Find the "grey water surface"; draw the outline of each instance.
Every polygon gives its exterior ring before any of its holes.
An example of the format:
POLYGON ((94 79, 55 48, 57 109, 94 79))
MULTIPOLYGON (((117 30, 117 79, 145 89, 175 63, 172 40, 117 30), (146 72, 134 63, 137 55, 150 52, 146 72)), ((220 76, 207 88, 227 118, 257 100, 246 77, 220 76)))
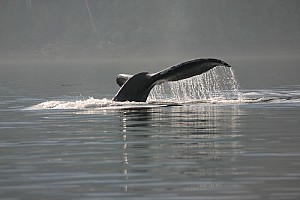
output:
POLYGON ((135 73, 147 69, 154 72, 175 62, 159 63, 112 62, 30 61, 17 61, 1 62, 0 71, 0 199, 166 199, 286 199, 300 199, 300 86, 298 70, 299 66, 282 61, 286 66, 272 64, 281 62, 269 60, 262 62, 255 60, 244 62, 232 60, 228 62, 234 67, 243 96, 242 101, 224 102, 206 102, 198 101, 178 104, 168 103, 155 103, 115 105, 110 101, 118 89, 114 79, 118 73, 135 73), (33 106, 46 104, 47 108, 32 109, 33 106), (54 109, 52 104, 61 106, 54 109))

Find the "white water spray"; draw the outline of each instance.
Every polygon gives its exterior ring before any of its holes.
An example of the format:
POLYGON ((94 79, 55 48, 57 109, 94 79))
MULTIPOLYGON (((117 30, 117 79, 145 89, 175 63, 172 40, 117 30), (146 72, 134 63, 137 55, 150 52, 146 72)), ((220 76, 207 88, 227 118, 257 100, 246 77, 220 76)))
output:
POLYGON ((169 82, 159 85, 155 86, 150 93, 147 101, 173 101, 180 102, 203 101, 208 102, 233 100, 237 101, 242 99, 242 95, 239 91, 239 87, 232 68, 222 67, 217 67, 201 75, 178 81, 174 82, 169 82))

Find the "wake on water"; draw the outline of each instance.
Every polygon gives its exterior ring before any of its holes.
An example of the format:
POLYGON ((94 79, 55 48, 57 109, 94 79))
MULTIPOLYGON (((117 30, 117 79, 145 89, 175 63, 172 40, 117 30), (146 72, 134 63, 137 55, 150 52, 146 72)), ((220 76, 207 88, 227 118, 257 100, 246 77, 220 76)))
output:
POLYGON ((152 89, 146 102, 118 102, 107 99, 97 99, 90 97, 79 100, 70 100, 48 101, 26 108, 26 110, 62 109, 74 109, 78 110, 95 109, 99 110, 137 108, 148 108, 168 106, 172 105, 199 104, 214 104, 223 105, 238 104, 261 103, 290 103, 299 105, 300 101, 300 91, 298 90, 289 91, 281 90, 265 90, 247 91, 241 92, 232 68, 222 67, 217 67, 201 75, 174 82, 169 82, 157 85, 152 89))

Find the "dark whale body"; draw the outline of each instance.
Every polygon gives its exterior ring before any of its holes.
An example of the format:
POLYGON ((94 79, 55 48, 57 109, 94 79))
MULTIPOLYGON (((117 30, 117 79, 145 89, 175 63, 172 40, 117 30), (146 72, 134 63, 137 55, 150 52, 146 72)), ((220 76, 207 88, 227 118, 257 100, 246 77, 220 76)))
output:
POLYGON ((173 66, 153 74, 149 74, 148 72, 142 72, 135 75, 119 74, 117 77, 117 83, 121 88, 113 99, 113 101, 128 101, 145 102, 151 90, 155 85, 170 81, 176 81, 192 77, 204 73, 217 66, 223 66, 230 67, 230 65, 219 59, 208 58, 204 59, 196 59, 187 61, 173 66))

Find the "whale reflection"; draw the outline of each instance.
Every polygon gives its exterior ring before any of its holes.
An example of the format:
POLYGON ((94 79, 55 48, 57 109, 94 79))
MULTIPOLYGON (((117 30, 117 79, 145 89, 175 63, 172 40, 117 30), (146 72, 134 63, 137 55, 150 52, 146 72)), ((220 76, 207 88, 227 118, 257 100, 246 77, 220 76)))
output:
MULTIPOLYGON (((159 108, 133 109, 120 110, 120 127, 119 132, 123 142, 123 153, 124 173, 125 179, 130 179, 131 174, 146 174, 153 178, 158 177, 171 171, 182 176, 192 176, 197 179, 213 176, 231 175, 236 173, 235 166, 231 164, 243 150, 243 146, 241 140, 242 134, 237 132, 239 125, 239 117, 242 113, 238 106, 199 105, 199 103, 194 105, 174 106, 159 108)), ((185 190, 222 187, 217 184, 212 184, 199 182, 195 185, 186 186, 185 190)), ((124 187, 124 191, 136 186, 128 184, 124 187)), ((164 187, 158 187, 154 190, 164 190, 164 187)))

